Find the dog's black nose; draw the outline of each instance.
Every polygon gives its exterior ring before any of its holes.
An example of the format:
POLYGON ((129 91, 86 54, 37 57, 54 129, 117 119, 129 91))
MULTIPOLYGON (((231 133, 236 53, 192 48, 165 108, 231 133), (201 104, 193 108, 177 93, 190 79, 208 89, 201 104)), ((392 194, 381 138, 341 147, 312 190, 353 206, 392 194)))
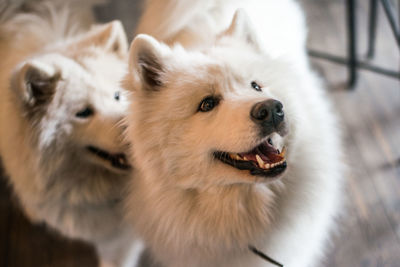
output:
POLYGON ((250 114, 253 121, 264 126, 272 126, 276 128, 280 125, 284 118, 284 114, 283 107, 282 103, 276 100, 270 99, 265 101, 256 103, 252 108, 250 114))

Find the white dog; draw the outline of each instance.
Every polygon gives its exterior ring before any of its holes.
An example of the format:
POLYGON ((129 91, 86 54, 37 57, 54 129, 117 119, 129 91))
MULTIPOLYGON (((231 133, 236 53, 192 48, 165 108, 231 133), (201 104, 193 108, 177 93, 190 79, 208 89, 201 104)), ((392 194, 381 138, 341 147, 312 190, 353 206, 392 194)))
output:
POLYGON ((130 56, 130 73, 125 80, 126 88, 133 92, 126 137, 133 143, 133 158, 137 171, 131 185, 127 208, 131 222, 147 243, 152 254, 162 266, 172 267, 273 266, 256 253, 261 251, 288 267, 319 266, 340 202, 340 185, 342 176, 341 147, 337 123, 319 81, 309 68, 305 51, 305 25, 301 10, 297 4, 290 0, 241 1, 227 0, 183 1, 177 0, 165 1, 149 1, 137 32, 151 34, 170 45, 166 45, 145 34, 137 36, 131 45, 130 56))
POLYGON ((126 70, 127 44, 125 33, 120 22, 116 21, 87 30, 85 6, 71 7, 58 1, 36 1, 31 11, 15 15, 1 26, 0 52, 1 56, 0 89, 0 153, 11 184, 27 216, 34 222, 45 222, 67 236, 92 242, 97 246, 103 264, 122 265, 134 239, 130 229, 123 223, 121 205, 125 187, 131 172, 131 167, 124 154, 128 145, 121 139, 123 128, 120 123, 128 105, 124 92, 119 83, 126 70))

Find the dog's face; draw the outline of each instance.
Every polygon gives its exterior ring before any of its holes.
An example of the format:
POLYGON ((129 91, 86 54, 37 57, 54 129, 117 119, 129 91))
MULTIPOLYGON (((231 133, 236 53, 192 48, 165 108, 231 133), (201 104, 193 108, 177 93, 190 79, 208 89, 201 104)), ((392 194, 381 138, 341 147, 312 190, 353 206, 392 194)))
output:
POLYGON ((70 160, 68 157, 79 158, 80 164, 91 163, 99 165, 113 171, 119 172, 128 170, 130 167, 123 153, 127 149, 121 136, 122 129, 120 122, 126 111, 127 105, 126 93, 120 86, 120 81, 124 74, 126 66, 124 58, 127 52, 127 45, 125 35, 120 22, 112 22, 90 31, 65 45, 36 56, 20 64, 15 71, 12 80, 12 89, 16 94, 23 115, 31 126, 38 149, 43 152, 48 152, 49 156, 61 155, 70 160))
POLYGON ((159 43, 151 37, 143 35, 136 38, 132 44, 130 55, 130 69, 131 73, 126 82, 135 95, 130 109, 133 115, 129 118, 128 136, 134 144, 135 149, 134 154, 139 167, 148 172, 172 179, 174 183, 187 188, 224 184, 263 182, 274 180, 285 172, 287 165, 285 154, 287 139, 292 113, 290 105, 286 103, 291 101, 283 70, 287 71, 285 64, 264 56, 244 14, 237 12, 230 28, 219 37, 214 47, 200 52, 186 51, 178 46, 171 48, 159 43))

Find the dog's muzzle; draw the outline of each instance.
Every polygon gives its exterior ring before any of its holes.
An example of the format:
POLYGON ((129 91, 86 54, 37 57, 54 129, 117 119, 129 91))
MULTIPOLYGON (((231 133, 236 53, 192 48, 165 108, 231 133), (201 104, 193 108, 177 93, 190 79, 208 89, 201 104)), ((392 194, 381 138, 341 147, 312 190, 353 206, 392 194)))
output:
POLYGON ((262 140, 257 146, 248 151, 238 153, 218 151, 214 152, 214 157, 227 164, 240 170, 249 170, 251 175, 267 177, 275 177, 281 174, 286 170, 287 164, 285 156, 286 154, 286 150, 284 146, 280 151, 271 139, 266 137, 271 137, 273 133, 277 133, 283 137, 286 133, 285 116, 282 103, 273 99, 255 103, 250 112, 250 116, 253 122, 255 122, 260 130, 260 137, 262 140))

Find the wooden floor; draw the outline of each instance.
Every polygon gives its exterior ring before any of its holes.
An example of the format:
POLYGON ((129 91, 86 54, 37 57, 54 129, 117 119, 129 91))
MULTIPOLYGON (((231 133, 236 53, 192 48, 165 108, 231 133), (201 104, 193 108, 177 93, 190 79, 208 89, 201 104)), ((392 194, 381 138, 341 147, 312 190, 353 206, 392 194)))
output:
MULTIPOLYGON (((347 199, 346 212, 339 221, 339 230, 334 237, 331 248, 322 266, 337 267, 390 267, 400 266, 400 84, 398 80, 361 70, 357 87, 352 91, 346 90, 344 85, 348 76, 345 67, 321 60, 312 59, 313 64, 318 72, 326 79, 327 89, 335 104, 336 110, 341 117, 341 123, 344 133, 345 150, 348 160, 347 184, 343 193, 347 199)), ((44 226, 33 226, 23 217, 14 202, 3 178, 0 178, 0 266, 15 267, 24 266, 96 266, 97 262, 93 249, 89 246, 75 241, 67 240, 50 231, 44 226)), ((345 40, 345 11, 344 0, 301 0, 307 14, 310 30, 309 47, 344 56, 346 51, 345 40)), ((399 71, 400 55, 381 7, 379 17, 376 56, 372 62, 377 65, 399 71)), ((127 29, 132 33, 137 17, 138 1, 128 0, 114 0, 112 4, 95 10, 102 21, 118 18, 122 19, 127 29)), ((366 48, 368 0, 361 0, 357 9, 359 38, 360 58, 364 59, 366 48)))

